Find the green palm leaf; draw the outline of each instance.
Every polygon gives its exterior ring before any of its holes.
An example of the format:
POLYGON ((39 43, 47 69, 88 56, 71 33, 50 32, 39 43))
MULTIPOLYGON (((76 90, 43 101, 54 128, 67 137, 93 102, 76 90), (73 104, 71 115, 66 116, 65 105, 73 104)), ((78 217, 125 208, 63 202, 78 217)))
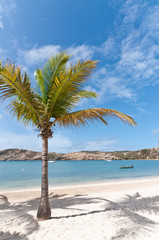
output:
MULTIPOLYGON (((74 106, 77 102, 78 104, 77 97, 75 101, 74 95, 75 96, 77 96, 80 91, 81 93, 81 94, 84 98, 84 90, 82 95, 82 92, 84 82, 86 81, 92 72, 96 65, 96 61, 84 61, 80 62, 80 60, 77 64, 72 67, 69 68, 69 70, 55 78, 55 80, 50 91, 48 95, 48 120, 54 114, 54 110, 58 108, 60 104, 61 106, 65 106, 64 108, 66 112, 70 111, 74 106)), ((95 94, 92 93, 92 96, 95 97, 95 94)), ((85 98, 86 96, 86 90, 85 92, 85 98)), ((87 98, 88 96, 88 91, 87 93, 87 98)))
POLYGON ((118 118, 129 125, 136 125, 136 122, 129 116, 118 111, 110 109, 100 108, 94 108, 92 109, 87 109, 74 112, 63 116, 56 119, 53 123, 53 125, 56 121, 60 126, 66 127, 64 126, 76 126, 78 127, 87 125, 89 122, 93 122, 96 120, 102 121, 104 124, 108 125, 107 120, 106 122, 105 118, 118 118))
POLYGON ((26 73, 22 76, 20 67, 17 67, 13 64, 6 62, 3 66, 1 61, 0 66, 0 98, 2 99, 6 99, 17 96, 18 102, 19 100, 22 102, 33 111, 41 123, 42 126, 42 124, 40 116, 41 115, 42 105, 38 100, 35 93, 31 90, 30 82, 28 77, 26 73))
POLYGON ((84 90, 79 92, 78 91, 77 96, 79 96, 80 99, 82 97, 87 98, 95 98, 99 95, 97 93, 89 91, 84 90))
POLYGON ((37 89, 41 96, 44 104, 47 104, 48 99, 48 95, 49 95, 53 84, 56 78, 63 72, 65 72, 67 62, 69 61, 70 57, 71 56, 64 52, 58 54, 54 57, 51 57, 47 62, 45 66, 44 66, 42 70, 41 69, 37 69, 34 74, 37 81, 37 89))
POLYGON ((23 121, 21 122, 25 125, 29 125, 29 124, 40 129, 41 129, 41 125, 39 120, 37 116, 33 110, 27 105, 21 102, 17 99, 13 100, 12 100, 10 104, 7 107, 7 108, 13 116, 17 118, 18 121, 23 121))

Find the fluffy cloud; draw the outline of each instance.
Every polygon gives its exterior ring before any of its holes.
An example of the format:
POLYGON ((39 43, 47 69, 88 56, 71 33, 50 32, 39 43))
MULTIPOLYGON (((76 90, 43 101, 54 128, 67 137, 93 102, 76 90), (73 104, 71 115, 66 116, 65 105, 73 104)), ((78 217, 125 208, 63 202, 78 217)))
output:
POLYGON ((159 30, 159 17, 158 13, 159 9, 159 6, 148 6, 142 1, 133 1, 127 0, 122 9, 123 19, 120 26, 117 28, 118 34, 115 35, 118 40, 117 48, 121 47, 120 48, 120 52, 119 59, 114 65, 115 74, 125 81, 125 80, 129 82, 129 85, 135 85, 137 82, 141 87, 154 83, 154 80, 158 82, 157 78, 159 71, 159 30), (119 40, 119 33, 124 36, 119 40))
POLYGON ((136 96, 140 94, 139 90, 144 87, 158 83, 159 81, 158 77, 159 73, 159 14, 158 16, 159 9, 159 5, 154 6, 154 5, 147 6, 146 2, 140 1, 135 1, 127 0, 122 6, 117 17, 118 21, 118 25, 116 25, 115 31, 110 34, 107 39, 101 47, 106 63, 96 73, 94 77, 94 83, 102 101, 106 96, 110 101, 110 98, 124 98, 129 100, 136 101, 136 96))
MULTIPOLYGON (((17 55, 18 53, 18 62, 22 62, 27 65, 29 66, 32 65, 40 64, 47 60, 49 57, 58 53, 63 50, 61 46, 59 45, 47 45, 39 47, 35 47, 29 50, 25 50, 19 49, 17 55)), ((72 46, 64 50, 67 52, 71 55, 71 62, 76 62, 80 59, 88 59, 92 58, 95 52, 99 52, 100 50, 99 48, 94 46, 81 45, 79 46, 72 46)))
MULTIPOLYGON (((10 17, 15 11, 16 9, 16 7, 15 3, 11 0, 5 1, 6 0, 1 0, 0 7, 0 27, 1 29, 4 28, 4 23, 3 18, 7 16, 7 21, 9 16, 10 17)), ((12 25, 12 22, 11 23, 12 25)))
POLYGON ((23 50, 19 49, 18 52, 18 62, 22 62, 27 65, 33 65, 40 64, 47 60, 50 56, 57 54, 61 49, 61 46, 57 45, 47 45, 45 46, 44 46, 37 48, 36 47, 29 50, 23 50))
POLYGON ((114 37, 113 36, 109 36, 108 38, 103 44, 101 48, 101 53, 103 53, 108 60, 110 55, 111 60, 113 57, 113 59, 116 58, 117 52, 116 45, 116 41, 114 37))
POLYGON ((80 59, 91 59, 95 53, 100 51, 100 48, 99 48, 95 46, 82 45, 78 46, 72 46, 68 48, 67 49, 66 51, 71 54, 72 58, 73 61, 76 62, 80 59))
POLYGON ((136 97, 135 94, 131 88, 127 86, 127 84, 122 82, 122 81, 123 80, 118 77, 113 76, 113 73, 111 77, 111 73, 107 72, 105 68, 101 68, 103 69, 98 70, 93 78, 94 79, 94 83, 96 87, 96 91, 99 95, 99 98, 98 96, 97 101, 103 101, 104 98, 105 100, 105 101, 111 98, 123 98, 127 99, 132 100, 136 97))

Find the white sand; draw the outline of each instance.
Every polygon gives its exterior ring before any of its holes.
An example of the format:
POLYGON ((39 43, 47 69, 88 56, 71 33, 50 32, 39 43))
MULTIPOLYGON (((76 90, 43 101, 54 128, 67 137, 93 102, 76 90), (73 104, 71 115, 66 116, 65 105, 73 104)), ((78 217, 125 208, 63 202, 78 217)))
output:
POLYGON ((82 186, 74 186, 55 188, 50 191, 50 203, 52 211, 52 219, 40 222, 36 220, 36 214, 39 202, 40 192, 33 190, 25 191, 0 193, 0 240, 80 240, 119 240, 123 239, 128 240, 134 239, 141 240, 159 240, 159 179, 149 179, 147 180, 132 180, 113 183, 106 183, 82 186))

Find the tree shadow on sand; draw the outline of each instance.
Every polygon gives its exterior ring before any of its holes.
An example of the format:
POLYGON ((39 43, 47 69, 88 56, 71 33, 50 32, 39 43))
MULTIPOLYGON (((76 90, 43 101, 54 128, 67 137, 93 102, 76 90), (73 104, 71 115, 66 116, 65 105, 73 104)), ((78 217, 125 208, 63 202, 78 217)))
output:
POLYGON ((109 218, 110 217, 116 218, 118 222, 120 222, 119 226, 122 226, 118 232, 110 239, 114 240, 116 239, 118 240, 133 238, 140 234, 144 235, 152 231, 153 231, 154 227, 158 226, 159 228, 159 223, 152 220, 148 217, 143 216, 144 213, 149 214, 153 213, 158 214, 159 212, 159 196, 149 197, 142 197, 138 192, 133 195, 127 195, 120 201, 111 201, 107 199, 101 198, 89 198, 83 195, 76 195, 73 197, 63 198, 59 201, 58 197, 53 201, 57 201, 56 207, 62 207, 66 209, 70 208, 74 205, 83 204, 99 203, 104 203, 104 208, 91 211, 82 211, 81 213, 62 216, 53 217, 53 219, 60 219, 64 218, 84 216, 93 214, 104 213, 108 213, 109 218), (111 217, 109 214, 111 212, 111 217))
POLYGON ((11 204, 8 200, 6 196, 2 195, 0 195, 0 225, 5 223, 5 226, 7 230, 6 232, 0 231, 0 239, 9 240, 28 240, 27 236, 33 232, 37 230, 38 230, 39 226, 38 222, 29 214, 27 212, 23 206, 23 204, 11 204), (19 226, 23 226, 23 229, 24 233, 22 233, 18 232, 18 228, 19 226), (13 229, 10 233, 10 228, 14 228, 14 232, 13 229))
MULTIPOLYGON (((5 227, 6 231, 1 231, 0 229, 0 239, 13 240, 19 240, 23 239, 24 240, 28 240, 28 235, 29 235, 35 231, 38 231, 39 227, 39 224, 37 220, 36 221, 36 216, 33 217, 29 212, 30 211, 37 211, 39 205, 40 199, 41 198, 37 198, 30 200, 21 202, 20 204, 14 203, 10 203, 5 195, 0 195, 0 227, 2 222, 5 227), (23 232, 18 231, 18 226, 23 226, 23 232)), ((79 204, 91 204, 97 202, 98 200, 91 198, 93 199, 83 196, 85 195, 76 195, 72 197, 66 197, 66 195, 54 195, 52 192, 49 197, 50 199, 50 205, 53 210, 56 209, 71 209, 78 211, 83 211, 83 209, 74 207, 79 204)), ((54 214, 54 210, 52 214, 53 215, 54 214)))
POLYGON ((3 240, 28 240, 28 238, 26 236, 15 232, 11 234, 10 232, 4 232, 0 231, 0 239, 3 240))
POLYGON ((126 196, 123 200, 119 202, 114 202, 109 200, 105 200, 109 203, 108 204, 105 209, 107 211, 115 211, 115 216, 120 220, 118 221, 122 221, 122 228, 117 232, 116 236, 115 236, 111 238, 113 240, 118 239, 116 240, 129 239, 129 237, 134 237, 140 234, 144 234, 145 235, 150 232, 153 231, 154 227, 159 226, 159 223, 154 221, 147 217, 141 215, 144 213, 151 214, 151 213, 158 214, 159 212, 159 196, 149 197, 145 198, 141 197, 139 193, 137 193, 133 195, 126 195, 126 196), (123 216, 125 220, 123 222, 123 216))
MULTIPOLYGON (((87 215, 103 213, 107 213, 108 217, 112 217, 116 219, 120 222, 122 226, 116 234, 116 235, 111 238, 112 240, 119 239, 117 240, 127 239, 130 237, 134 237, 141 233, 149 232, 153 230, 153 229, 159 224, 149 218, 141 215, 144 213, 152 213, 159 214, 159 196, 149 197, 145 198, 141 197, 139 193, 132 195, 125 195, 124 199, 120 201, 111 201, 107 199, 95 197, 90 197, 86 195, 81 195, 67 196, 66 194, 60 195, 54 195, 52 192, 49 197, 50 201, 50 205, 53 211, 52 214, 53 215, 52 219, 60 219, 73 218, 87 215), (56 215, 54 211, 57 209, 70 210, 75 212, 75 214, 67 214, 70 212, 65 210, 63 215, 56 215), (84 206, 88 204, 90 205, 89 209, 94 209, 93 203, 100 203, 100 208, 91 211, 86 209, 84 206), (101 205, 103 206, 101 209, 101 205)), ((1 215, 0 221, 5 221, 6 215, 9 215, 10 222, 7 222, 8 226, 8 231, 13 221, 18 220, 17 224, 23 224, 26 233, 22 235, 19 233, 14 233, 16 237, 12 238, 16 240, 22 239, 27 240, 27 236, 33 232, 39 230, 39 225, 37 221, 33 216, 28 213, 30 211, 36 211, 38 207, 39 203, 39 198, 23 202, 19 204, 10 204, 4 195, 3 202, 4 203, 0 205, 0 209, 6 210, 1 215), (19 237, 23 236, 23 238, 19 237)), ((4 235, 1 234, 11 234, 8 232, 4 233, 0 231, 0 237, 4 235)), ((8 237, 3 239, 12 239, 8 237)))

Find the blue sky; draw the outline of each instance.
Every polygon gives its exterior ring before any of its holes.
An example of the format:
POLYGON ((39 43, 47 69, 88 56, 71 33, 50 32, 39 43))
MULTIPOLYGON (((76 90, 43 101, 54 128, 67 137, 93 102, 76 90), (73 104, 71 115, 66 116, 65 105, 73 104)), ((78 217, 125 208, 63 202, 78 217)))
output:
MULTIPOLYGON (((109 120, 109 126, 107 127, 99 123, 91 125, 87 128, 79 129, 64 129, 56 128, 53 139, 49 141, 49 151, 56 152, 68 152, 84 150, 115 151, 113 150, 133 150, 145 148, 158 147, 159 131, 159 111, 158 107, 159 95, 159 1, 121 0, 45 0, 26 0, 0 0, 0 58, 5 59, 12 59, 16 64, 20 64, 24 69, 28 71, 31 81, 34 81, 34 70, 38 67, 42 67, 47 59, 60 51, 65 50, 72 55, 71 61, 75 62, 81 59, 88 59, 99 60, 97 68, 85 87, 98 93, 99 97, 94 100, 83 100, 77 108, 104 107, 118 110, 133 117, 139 126, 131 127, 125 125, 119 120, 109 120)), ((13 148, 20 148, 41 151, 41 140, 37 136, 37 132, 30 127, 24 127, 9 115, 6 111, 4 102, 0 102, 0 149, 13 148)))

